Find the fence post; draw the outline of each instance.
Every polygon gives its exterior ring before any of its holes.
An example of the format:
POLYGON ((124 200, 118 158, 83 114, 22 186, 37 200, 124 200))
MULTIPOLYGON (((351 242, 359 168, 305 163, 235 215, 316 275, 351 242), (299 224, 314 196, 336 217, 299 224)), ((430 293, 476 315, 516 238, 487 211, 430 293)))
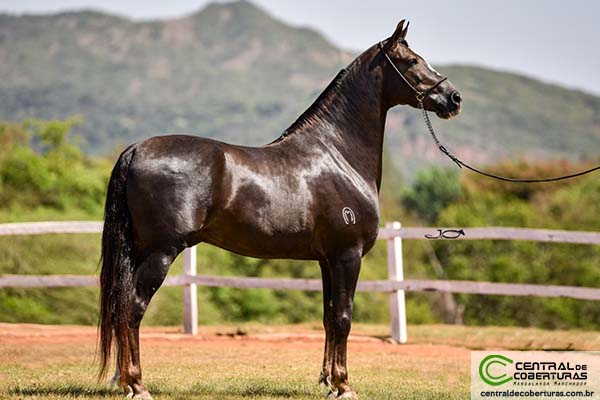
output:
MULTIPOLYGON (((405 295, 404 290, 395 290, 390 293, 390 312, 391 334, 392 339, 399 343, 407 343, 407 327, 406 318, 405 295)), ((402 245, 402 239, 397 235, 392 238, 387 239, 388 271, 388 279, 394 281, 404 281, 402 245)), ((400 222, 386 223, 386 228, 390 228, 396 230, 400 230, 401 226, 400 222)))
MULTIPOLYGON (((197 285, 194 283, 186 283, 184 286, 184 296, 183 300, 184 310, 184 333, 196 336, 198 332, 198 315, 197 292, 197 285)), ((184 275, 196 275, 197 271, 196 246, 185 249, 183 255, 183 271, 184 275)))

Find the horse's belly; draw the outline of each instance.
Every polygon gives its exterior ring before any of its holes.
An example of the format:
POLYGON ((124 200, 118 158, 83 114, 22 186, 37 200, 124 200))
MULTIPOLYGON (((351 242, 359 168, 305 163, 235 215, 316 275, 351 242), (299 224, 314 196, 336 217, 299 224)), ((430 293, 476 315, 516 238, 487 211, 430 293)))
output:
MULTIPOLYGON (((245 219, 243 214, 238 214, 216 221, 212 221, 205 229, 203 241, 242 255, 263 258, 308 259, 317 258, 312 249, 312 230, 300 224, 298 220, 283 217, 278 220, 256 216, 252 219, 245 219)), ((252 212, 256 210, 244 210, 252 212)))

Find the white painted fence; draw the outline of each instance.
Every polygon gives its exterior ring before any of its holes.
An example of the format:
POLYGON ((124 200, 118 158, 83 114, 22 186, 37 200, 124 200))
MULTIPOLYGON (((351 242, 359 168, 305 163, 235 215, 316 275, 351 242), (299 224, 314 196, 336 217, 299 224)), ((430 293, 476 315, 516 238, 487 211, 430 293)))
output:
MULTIPOLYGON (((407 340, 405 301, 405 291, 429 291, 497 295, 555 297, 564 297, 587 300, 600 300, 600 288, 594 288, 563 286, 440 280, 404 280, 402 239, 423 239, 426 234, 436 234, 438 228, 409 227, 401 228, 400 223, 394 222, 381 229, 378 238, 387 241, 388 261, 388 280, 376 281, 359 281, 357 291, 386 292, 390 293, 390 318, 392 339, 404 344, 407 340)), ((196 247, 185 249, 183 257, 184 266, 182 275, 168 276, 165 282, 165 286, 184 286, 184 332, 197 335, 198 321, 197 285, 212 287, 259 288, 320 291, 322 283, 317 279, 297 279, 229 277, 197 275, 196 247)), ((600 245, 600 232, 590 232, 514 228, 464 228, 465 235, 455 240, 524 240, 544 242, 587 244, 600 245)), ((103 223, 92 221, 71 221, 69 222, 48 222, 0 224, 0 236, 87 233, 101 233, 103 223)), ((98 286, 97 276, 53 275, 36 276, 26 275, 0 275, 0 288, 15 287, 65 287, 98 286)))

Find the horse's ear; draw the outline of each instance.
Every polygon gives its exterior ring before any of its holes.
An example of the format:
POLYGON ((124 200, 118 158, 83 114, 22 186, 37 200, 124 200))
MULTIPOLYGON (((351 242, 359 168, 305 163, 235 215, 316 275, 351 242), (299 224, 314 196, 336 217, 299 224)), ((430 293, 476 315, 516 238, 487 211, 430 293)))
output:
POLYGON ((407 34, 410 22, 408 22, 407 23, 405 19, 402 19, 398 24, 395 31, 392 36, 392 41, 397 41, 405 38, 407 34), (405 27, 405 22, 406 22, 406 26, 405 27))
POLYGON ((410 21, 408 21, 401 34, 401 36, 404 40, 406 38, 408 30, 410 23, 410 21))

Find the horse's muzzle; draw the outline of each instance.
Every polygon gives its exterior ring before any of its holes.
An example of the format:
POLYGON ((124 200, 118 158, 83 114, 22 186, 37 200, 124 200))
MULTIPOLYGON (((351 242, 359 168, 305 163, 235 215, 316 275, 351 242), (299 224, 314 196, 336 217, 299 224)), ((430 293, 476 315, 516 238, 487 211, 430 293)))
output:
POLYGON ((459 92, 454 89, 445 99, 443 103, 439 104, 436 111, 436 115, 440 118, 445 119, 449 119, 459 114, 461 110, 462 98, 459 92))

